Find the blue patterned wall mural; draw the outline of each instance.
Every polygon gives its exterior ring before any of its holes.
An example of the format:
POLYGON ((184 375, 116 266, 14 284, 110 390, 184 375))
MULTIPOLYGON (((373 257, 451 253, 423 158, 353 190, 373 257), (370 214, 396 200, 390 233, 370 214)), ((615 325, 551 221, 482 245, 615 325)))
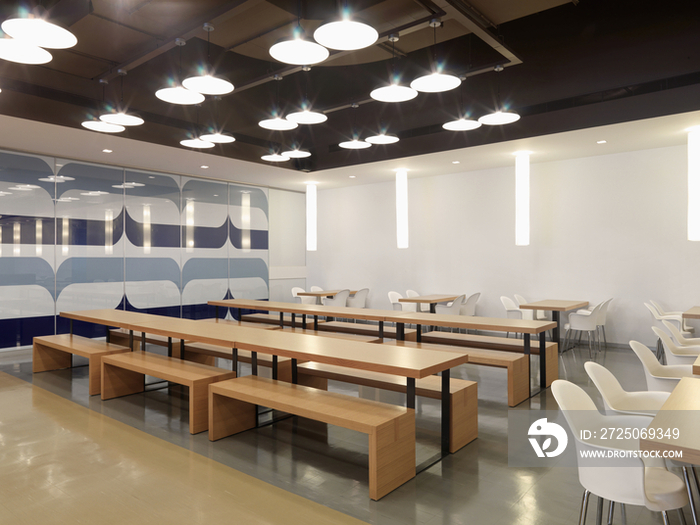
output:
MULTIPOLYGON (((269 298, 268 263, 268 194, 266 189, 159 173, 155 173, 0 151, 0 348, 31 344, 32 336, 68 332, 68 322, 56 315, 62 311, 98 308, 117 308, 189 318, 214 317, 214 310, 206 302, 227 297, 265 299, 269 298)), ((104 328, 76 323, 75 332, 94 337, 104 335, 104 328)))

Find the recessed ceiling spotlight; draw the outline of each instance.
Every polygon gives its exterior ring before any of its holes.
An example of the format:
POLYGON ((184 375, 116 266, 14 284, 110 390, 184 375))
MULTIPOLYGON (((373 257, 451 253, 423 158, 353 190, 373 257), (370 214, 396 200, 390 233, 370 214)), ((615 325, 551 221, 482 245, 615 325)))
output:
POLYGON ((207 169, 210 167, 206 165, 201 165, 200 168, 203 169, 207 169))
POLYGON ((111 153, 114 151, 110 149, 103 149, 102 152, 105 153, 111 153))
POLYGON ((57 25, 40 18, 31 15, 27 18, 13 18, 5 20, 1 25, 2 31, 14 39, 20 41, 44 48, 57 49, 64 49, 72 47, 77 44, 77 38, 69 31, 57 25))
POLYGON ((348 177, 353 179, 357 177, 354 175, 351 175, 348 177))
POLYGON ((122 132, 127 128, 123 127, 125 126, 112 124, 99 120, 89 120, 81 123, 82 126, 93 131, 96 131, 106 133, 117 133, 122 132))
POLYGON ((270 162, 282 162, 289 161, 291 157, 289 157, 275 153, 271 154, 261 156, 261 159, 270 162))
POLYGON ((379 36, 378 32, 372 27, 364 23, 357 20, 351 20, 347 10, 340 19, 325 23, 316 29, 313 36, 318 43, 328 48, 338 50, 356 50, 365 48, 375 43, 379 36))
POLYGON ((476 129, 482 126, 482 122, 474 120, 465 118, 461 118, 456 120, 445 123, 442 127, 447 130, 454 131, 466 131, 476 129))
POLYGON ((42 48, 30 44, 26 42, 8 38, 0 39, 0 59, 18 63, 31 65, 44 64, 50 62, 53 57, 49 52, 42 48))
POLYGON ((596 142, 598 143, 596 144, 604 144, 608 142, 605 140, 600 140, 596 142))
POLYGON ((460 164, 460 161, 452 161, 452 164, 460 164))

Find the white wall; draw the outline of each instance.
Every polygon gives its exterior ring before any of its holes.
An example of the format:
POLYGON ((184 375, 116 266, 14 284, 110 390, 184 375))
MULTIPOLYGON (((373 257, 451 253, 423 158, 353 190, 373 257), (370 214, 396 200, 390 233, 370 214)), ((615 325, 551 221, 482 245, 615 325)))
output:
POLYGON ((283 190, 269 189, 269 257, 270 301, 292 302, 291 288, 297 286, 305 288, 306 270, 305 204, 305 194, 283 190))
POLYGON ((589 300, 592 304, 613 296, 606 329, 609 342, 625 343, 634 338, 649 344, 654 343, 650 314, 641 303, 653 298, 671 310, 683 310, 700 303, 700 243, 687 242, 686 147, 673 147, 537 164, 536 153, 531 158, 531 245, 517 248, 514 243, 514 167, 409 179, 409 218, 410 248, 403 250, 396 249, 394 183, 386 183, 319 191, 318 252, 307 252, 307 283, 332 289, 370 287, 369 307, 390 308, 387 292, 414 289, 421 293, 483 293, 477 308, 478 315, 505 317, 499 296, 519 293, 529 300, 550 299, 589 300))

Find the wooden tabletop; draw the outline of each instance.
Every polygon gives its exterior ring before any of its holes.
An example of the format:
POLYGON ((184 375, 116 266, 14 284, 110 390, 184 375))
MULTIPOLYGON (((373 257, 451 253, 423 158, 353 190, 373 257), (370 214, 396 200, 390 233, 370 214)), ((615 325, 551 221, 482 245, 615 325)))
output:
POLYGON ((318 315, 332 317, 336 317, 378 321, 384 321, 386 316, 394 313, 394 310, 386 310, 333 306, 316 305, 295 303, 264 301, 243 299, 229 299, 231 300, 209 301, 208 305, 237 308, 251 309, 310 315, 318 315))
POLYGON ((698 375, 700 375, 700 355, 693 365, 693 374, 698 375))
POLYGON ((97 310, 87 310, 81 311, 61 312, 60 316, 70 319, 126 329, 131 330, 135 330, 134 326, 140 323, 147 322, 156 319, 167 318, 163 316, 137 312, 112 309, 101 309, 97 310))
MULTIPOLYGON (((333 297, 343 290, 323 290, 325 291, 320 291, 298 292, 297 295, 300 296, 324 297, 333 297)), ((352 295, 357 294, 357 290, 351 290, 348 292, 352 295)))
POLYGON ((460 295, 446 295, 434 294, 432 295, 427 295, 411 297, 403 297, 398 300, 399 302, 414 303, 418 303, 425 304, 447 302, 454 301, 460 295))
POLYGON ((568 311, 576 309, 585 308, 589 305, 589 301, 578 301, 556 300, 544 300, 520 305, 521 309, 541 310, 548 311, 568 311))
POLYGON ((536 334, 555 328, 557 323, 550 321, 534 321, 528 320, 455 315, 405 312, 392 312, 392 315, 386 317, 384 321, 393 322, 459 328, 505 332, 536 334))
POLYGON ((700 319, 700 306, 695 306, 688 310, 682 314, 682 317, 688 319, 700 319))
POLYGON ((683 457, 677 460, 700 466, 700 416, 700 379, 683 377, 650 424, 649 429, 661 429, 665 433, 667 429, 672 433, 674 429, 678 429, 678 438, 674 440, 673 435, 652 439, 640 439, 641 450, 657 450, 662 451, 666 450, 683 451, 683 457))

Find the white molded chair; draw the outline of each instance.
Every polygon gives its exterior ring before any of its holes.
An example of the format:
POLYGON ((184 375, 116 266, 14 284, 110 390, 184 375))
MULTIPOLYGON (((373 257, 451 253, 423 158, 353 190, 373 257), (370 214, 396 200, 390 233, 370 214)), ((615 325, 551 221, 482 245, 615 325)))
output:
POLYGON ((700 338, 688 338, 684 337, 682 333, 678 330, 677 326, 667 320, 662 320, 662 323, 666 328, 668 330, 676 344, 680 346, 695 346, 700 345, 700 338))
POLYGON ((298 296, 298 292, 304 292, 305 290, 300 287, 293 287, 291 290, 293 297, 297 300, 296 302, 303 304, 317 304, 317 301, 315 297, 302 296, 298 296))
POLYGON ((332 298, 328 297, 323 298, 323 305, 328 306, 340 306, 344 307, 347 305, 347 301, 349 296, 349 289, 346 289, 339 292, 332 298))
POLYGON ((588 459, 583 459, 584 454, 612 450, 639 450, 639 440, 626 440, 617 447, 610 446, 611 441, 594 438, 587 440, 581 439, 582 431, 594 428, 647 428, 651 420, 647 417, 628 415, 605 416, 599 413, 590 397, 579 386, 564 380, 555 380, 552 385, 552 392, 570 427, 576 443, 579 480, 584 489, 579 524, 585 524, 589 496, 593 494, 599 497, 598 516, 602 516, 602 499, 610 500, 608 523, 612 523, 613 503, 644 506, 653 511, 662 513, 665 525, 669 525, 668 510, 678 509, 681 523, 686 524, 681 509, 689 503, 686 488, 681 478, 667 470, 662 460, 644 460, 634 457, 616 458, 611 466, 602 466, 599 461, 593 464, 588 459))
POLYGON ((661 365, 657 359, 648 347, 637 341, 629 341, 630 346, 642 363, 644 368, 648 391, 656 391, 671 392, 675 387, 682 377, 693 377, 692 365, 661 365))
POLYGON ((360 290, 353 296, 347 299, 347 306, 349 307, 362 308, 366 308, 366 302, 369 291, 369 288, 365 288, 360 290))
POLYGON ((644 391, 628 392, 624 390, 614 375, 603 366, 592 361, 588 361, 584 365, 586 371, 602 396, 606 414, 614 413, 631 415, 654 416, 669 397, 669 392, 644 391))
POLYGON ((605 330, 605 326, 607 318, 607 314, 609 305, 613 298, 611 298, 597 304, 584 309, 577 310, 576 314, 590 315, 595 308, 595 307, 600 305, 598 324, 597 328, 601 333, 605 347, 607 349, 607 342, 605 330))
POLYGON ((657 301, 651 300, 648 302, 653 305, 656 309, 659 314, 663 317, 667 316, 680 318, 680 328, 685 331, 693 333, 695 329, 691 326, 689 326, 686 320, 682 318, 683 311, 666 311, 657 301))
POLYGON ((656 307, 649 303, 644 303, 645 307, 650 311, 654 320, 658 326, 661 326, 662 321, 666 320, 677 324, 678 328, 681 332, 681 334, 685 337, 689 336, 694 331, 691 326, 689 330, 685 329, 682 317, 679 315, 662 315, 656 308, 656 307))
MULTIPOLYGON (((507 318, 512 319, 524 319, 523 315, 524 311, 519 309, 513 300, 506 296, 501 296, 500 299, 506 311, 507 318)), ((509 333, 506 331, 506 337, 509 337, 509 333)))
MULTIPOLYGON (((524 315, 528 315, 529 311, 529 318, 536 320, 547 320, 548 318, 545 311, 541 310, 523 310, 524 315)), ((514 297, 519 308, 522 304, 526 304, 529 302, 522 296, 514 293, 514 297)))
POLYGON ((399 303, 399 299, 403 297, 398 292, 392 291, 388 291, 388 297, 390 302, 392 306, 392 309, 396 311, 400 311, 404 310, 403 305, 411 303, 399 303))
POLYGON ((694 363, 700 355, 700 346, 688 346, 682 347, 675 344, 668 333, 653 325, 652 329, 657 336, 662 342, 665 351, 664 354, 669 365, 693 365, 694 363))
MULTIPOLYGON (((430 313, 430 305, 428 304, 423 304, 415 303, 417 307, 417 312, 428 313, 430 313)), ((418 297, 420 294, 413 290, 407 290, 406 293, 406 297, 410 298, 413 297, 418 297)))
POLYGON ((459 314, 466 316, 476 316, 476 305, 480 297, 480 293, 474 293, 465 300, 461 306, 459 314))
POLYGON ((602 307, 602 303, 595 306, 593 310, 588 314, 575 312, 569 315, 569 322, 564 325, 565 333, 563 348, 564 350, 568 348, 568 342, 573 331, 577 331, 581 333, 586 332, 588 341, 589 357, 592 357, 592 347, 595 347, 598 352, 600 348, 600 339, 598 335, 599 313, 602 307))
POLYGON ((318 292, 323 290, 324 289, 318 286, 311 286, 310 289, 311 292, 318 292))
POLYGON ((462 306, 465 299, 465 294, 464 294, 457 297, 451 304, 447 305, 436 305, 435 312, 436 314, 451 315, 459 315, 462 306))

